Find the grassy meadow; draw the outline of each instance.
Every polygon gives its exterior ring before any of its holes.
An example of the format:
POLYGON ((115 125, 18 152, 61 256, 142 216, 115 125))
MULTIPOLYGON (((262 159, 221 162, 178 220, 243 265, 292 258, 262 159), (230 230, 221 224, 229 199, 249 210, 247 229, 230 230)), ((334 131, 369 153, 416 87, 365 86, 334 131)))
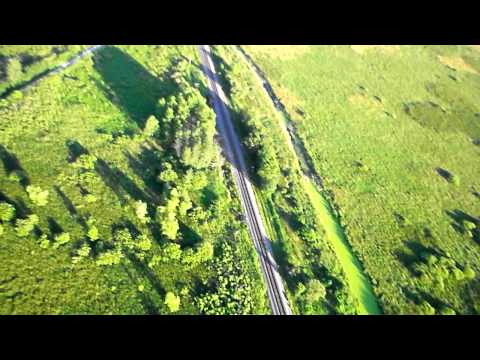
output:
POLYGON ((0 45, 0 96, 10 89, 23 84, 33 79, 38 75, 49 69, 59 65, 81 51, 87 48, 87 45, 0 45))
POLYGON ((242 46, 265 73, 288 112, 318 174, 322 177, 328 198, 338 214, 348 242, 372 283, 380 305, 386 314, 478 314, 480 310, 480 220, 480 52, 472 47, 465 46, 242 46))

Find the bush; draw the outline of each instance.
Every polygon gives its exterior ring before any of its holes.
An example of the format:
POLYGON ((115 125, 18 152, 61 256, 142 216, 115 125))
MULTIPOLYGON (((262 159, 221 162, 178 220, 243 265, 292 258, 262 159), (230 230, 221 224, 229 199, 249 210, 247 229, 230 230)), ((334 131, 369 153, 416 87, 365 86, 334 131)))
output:
POLYGON ((3 225, 1 223, 0 225, 0 235, 2 235, 4 231, 3 225))
POLYGON ((141 201, 137 201, 136 203, 135 201, 135 208, 136 214, 138 218, 142 224, 147 224, 150 220, 148 216, 147 205, 145 202, 141 201))
POLYGON ((429 302, 425 301, 423 301, 419 306, 419 314, 424 315, 434 315, 435 313, 435 309, 429 302))
POLYGON ((114 250, 110 250, 100 254, 96 261, 96 264, 100 266, 109 266, 119 264, 124 255, 122 253, 120 249, 116 249, 114 250))
POLYGON ((474 271, 470 266, 466 266, 464 270, 463 271, 464 277, 469 280, 470 280, 474 279, 476 275, 474 271))
POLYGON ((152 246, 152 242, 146 235, 142 234, 137 238, 137 242, 136 244, 138 249, 142 251, 148 251, 150 250, 152 246))
POLYGON ((317 279, 313 279, 309 281, 305 295, 307 302, 311 304, 320 300, 321 300, 325 299, 326 293, 326 289, 324 285, 318 280, 317 279))
POLYGON ((71 240, 70 235, 69 233, 65 232, 56 236, 55 235, 53 247, 55 249, 67 243, 71 240))
POLYGON ((173 293, 172 292, 168 292, 166 295, 165 300, 165 306, 166 304, 170 312, 175 312, 179 310, 180 304, 180 298, 173 293))
POLYGON ((45 234, 43 234, 40 239, 39 244, 42 249, 47 249, 50 245, 50 240, 49 240, 47 235, 45 234))
POLYGON ((14 82, 18 81, 21 77, 23 73, 22 72, 22 65, 19 59, 15 57, 14 58, 10 58, 7 63, 7 67, 6 72, 8 81, 13 82, 14 82))
POLYGON ((456 315, 456 311, 451 308, 447 306, 440 308, 439 314, 444 315, 456 315))
POLYGON ((90 225, 92 226, 89 226, 87 234, 88 238, 92 241, 96 241, 99 239, 99 235, 98 228, 94 225, 90 225))
POLYGON ((1 203, 0 204, 0 220, 3 222, 8 222, 14 218, 15 216, 15 207, 10 204, 3 202, 1 203))
POLYGON ((47 190, 43 191, 42 191, 40 187, 36 186, 29 185, 26 189, 27 193, 28 193, 29 197, 34 204, 38 206, 43 206, 47 205, 48 201, 48 196, 49 192, 47 190))
POLYGON ((144 130, 144 134, 148 137, 153 137, 159 129, 159 123, 156 117, 152 115, 147 119, 144 130))
POLYGON ((77 250, 76 254, 78 254, 74 257, 73 258, 73 263, 75 264, 87 257, 89 256, 91 250, 89 245, 88 244, 84 244, 81 248, 77 250))
POLYGON ((25 237, 29 235, 34 229, 37 224, 39 223, 39 219, 37 215, 33 214, 28 217, 29 218, 23 219, 18 219, 16 223, 16 231, 18 236, 21 237, 25 237))

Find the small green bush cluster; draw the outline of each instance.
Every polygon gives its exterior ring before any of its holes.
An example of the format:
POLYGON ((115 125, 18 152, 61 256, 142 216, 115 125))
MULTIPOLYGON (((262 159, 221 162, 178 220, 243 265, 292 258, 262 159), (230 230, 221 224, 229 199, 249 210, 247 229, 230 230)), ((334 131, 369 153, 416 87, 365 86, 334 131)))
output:
POLYGON ((36 186, 29 185, 26 189, 30 199, 35 205, 40 206, 46 206, 48 202, 48 197, 49 193, 48 190, 42 190, 40 187, 36 186))
POLYGON ((14 219, 15 215, 15 207, 10 204, 1 201, 0 206, 0 220, 5 223, 6 223, 14 219))
POLYGON ((253 309, 253 285, 252 280, 247 274, 245 261, 239 255, 238 250, 227 242, 223 242, 221 246, 220 256, 216 257, 214 261, 214 267, 216 275, 216 282, 212 290, 196 298, 196 301, 202 313, 216 315, 231 315, 250 314, 253 309))
POLYGON ((39 218, 37 215, 33 214, 29 216, 25 219, 17 219, 16 224, 16 232, 19 237, 27 237, 34 230, 35 226, 37 226, 39 222, 39 218))

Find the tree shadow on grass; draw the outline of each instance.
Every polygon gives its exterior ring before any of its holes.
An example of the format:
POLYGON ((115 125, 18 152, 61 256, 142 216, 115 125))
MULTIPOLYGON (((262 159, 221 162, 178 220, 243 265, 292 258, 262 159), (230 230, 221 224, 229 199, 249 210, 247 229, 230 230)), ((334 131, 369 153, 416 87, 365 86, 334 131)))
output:
MULTIPOLYGON (((139 292, 140 299, 143 307, 145 311, 148 315, 158 315, 160 312, 158 307, 155 303, 148 295, 143 292, 139 292)), ((122 264, 122 267, 124 271, 127 275, 130 280, 130 282, 138 286, 138 284, 130 270, 129 271, 128 266, 122 264)))
POLYGON ((24 170, 15 154, 10 152, 0 143, 0 159, 2 160, 5 171, 8 177, 13 173, 19 174, 20 178, 20 182, 23 187, 29 186, 30 181, 25 170, 24 170))
POLYGON ((52 237, 63 233, 64 231, 64 230, 56 220, 49 216, 47 219, 48 225, 49 230, 52 237))
POLYGON ((101 75, 108 89, 101 89, 106 92, 106 96, 143 129, 147 118, 154 113, 158 99, 165 94, 165 84, 158 78, 153 75, 141 64, 128 54, 114 46, 105 46, 96 53, 93 58, 95 70, 101 75))
POLYGON ((399 261, 407 268, 412 275, 417 276, 417 272, 414 270, 413 265, 418 262, 422 261, 422 255, 427 254, 431 254, 437 256, 444 256, 445 254, 437 249, 423 245, 419 240, 407 240, 405 243, 407 249, 405 250, 398 249, 394 253, 399 261))
POLYGON ((156 177, 161 169, 162 159, 160 159, 157 152, 150 147, 142 146, 140 156, 135 156, 127 152, 123 153, 127 159, 129 166, 134 172, 138 176, 142 179, 145 185, 145 192, 151 201, 157 205, 160 203, 161 185, 157 182, 156 177))
POLYGON ((104 182, 117 196, 123 205, 126 201, 125 193, 135 200, 140 200, 147 203, 152 203, 150 196, 143 191, 123 172, 121 170, 110 167, 104 160, 99 158, 96 162, 95 167, 96 170, 104 182))
POLYGON ((13 200, 6 195, 1 191, 0 192, 0 202, 4 202, 8 203, 13 206, 14 206, 15 210, 16 218, 25 218, 33 213, 31 209, 27 206, 23 200, 19 198, 16 198, 16 200, 13 200))
POLYGON ((183 222, 179 221, 179 231, 181 235, 181 239, 182 239, 180 243, 182 250, 188 248, 192 248, 196 245, 201 243, 202 239, 202 237, 195 231, 183 222))
POLYGON ((87 225, 85 220, 78 212, 74 204, 59 187, 55 185, 54 189, 57 194, 62 200, 70 215, 85 229, 87 229, 87 225))

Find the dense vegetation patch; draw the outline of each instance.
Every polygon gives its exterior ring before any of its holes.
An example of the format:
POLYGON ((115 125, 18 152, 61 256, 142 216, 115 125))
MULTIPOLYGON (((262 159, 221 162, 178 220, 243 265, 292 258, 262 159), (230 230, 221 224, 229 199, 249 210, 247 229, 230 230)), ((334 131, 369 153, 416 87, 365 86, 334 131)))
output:
POLYGON ((67 313, 185 314, 210 313, 209 299, 217 297, 223 299, 217 311, 234 314, 266 312, 265 289, 261 281, 258 264, 246 227, 239 219, 240 207, 229 172, 214 141, 215 118, 204 97, 205 81, 200 71, 195 47, 157 46, 109 46, 62 73, 45 79, 24 94, 10 96, 1 102, 0 151, 0 218, 2 235, 0 245, 0 313, 67 313), (235 277, 239 287, 224 286, 223 279, 230 274, 231 263, 235 265, 235 277))

